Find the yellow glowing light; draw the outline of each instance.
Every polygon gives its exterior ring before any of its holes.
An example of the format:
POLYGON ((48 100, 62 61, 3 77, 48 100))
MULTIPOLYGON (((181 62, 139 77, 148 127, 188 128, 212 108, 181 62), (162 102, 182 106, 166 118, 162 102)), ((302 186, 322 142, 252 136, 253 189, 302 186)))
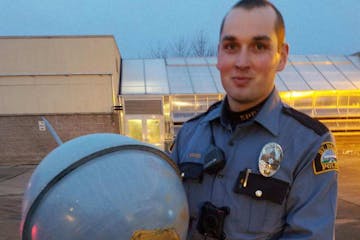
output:
POLYGON ((360 91, 356 90, 323 90, 321 91, 288 91, 280 92, 280 97, 284 99, 304 98, 318 97, 321 96, 328 97, 347 96, 360 96, 360 91))
POLYGON ((193 103, 180 101, 173 101, 173 105, 179 107, 188 107, 193 106, 193 103))
POLYGON ((312 97, 314 95, 314 91, 292 91, 288 92, 280 92, 281 99, 282 98, 288 99, 295 98, 299 98, 312 97))

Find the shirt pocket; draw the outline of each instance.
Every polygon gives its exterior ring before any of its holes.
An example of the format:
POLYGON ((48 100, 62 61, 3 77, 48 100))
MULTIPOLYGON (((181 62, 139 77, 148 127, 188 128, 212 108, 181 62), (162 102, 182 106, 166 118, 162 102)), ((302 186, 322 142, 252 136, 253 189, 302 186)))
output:
POLYGON ((231 231, 238 232, 245 232, 259 236, 267 236, 280 230, 283 224, 283 218, 285 206, 273 203, 267 200, 258 200, 251 198, 247 196, 236 196, 237 200, 233 207, 230 211, 231 211, 229 220, 230 224, 231 231))
POLYGON ((284 211, 284 206, 282 205, 276 204, 266 200, 250 200, 250 211, 248 229, 249 232, 253 232, 272 233, 276 232, 280 229, 283 224, 283 220, 282 218, 284 211))

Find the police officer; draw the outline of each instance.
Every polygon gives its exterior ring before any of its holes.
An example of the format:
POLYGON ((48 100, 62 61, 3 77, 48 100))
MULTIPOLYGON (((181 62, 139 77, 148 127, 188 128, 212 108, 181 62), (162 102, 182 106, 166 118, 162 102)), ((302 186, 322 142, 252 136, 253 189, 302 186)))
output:
POLYGON ((222 84, 226 92, 224 100, 213 105, 207 112, 196 117, 185 123, 177 136, 172 155, 181 170, 190 208, 191 221, 189 228, 188 239, 227 239, 231 240, 262 239, 305 239, 328 240, 334 238, 334 225, 336 216, 337 182, 337 164, 333 137, 324 125, 282 103, 274 83, 276 73, 284 69, 288 55, 288 45, 285 41, 285 29, 282 16, 273 4, 265 0, 243 0, 235 4, 225 17, 221 27, 217 67, 220 72, 222 84))

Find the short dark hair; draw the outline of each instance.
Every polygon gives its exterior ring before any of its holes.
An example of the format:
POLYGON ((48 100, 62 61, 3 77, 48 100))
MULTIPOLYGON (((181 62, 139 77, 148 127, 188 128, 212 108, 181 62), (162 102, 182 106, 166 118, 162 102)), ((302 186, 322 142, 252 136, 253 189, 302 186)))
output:
MULTIPOLYGON (((275 30, 277 37, 279 45, 279 49, 283 44, 285 40, 285 25, 283 17, 279 10, 270 2, 266 0, 241 0, 235 4, 230 10, 230 11, 236 8, 242 8, 247 10, 251 10, 255 8, 267 7, 271 7, 275 12, 276 13, 275 30)), ((225 22, 228 12, 223 19, 221 24, 220 31, 220 36, 221 36, 225 22)))

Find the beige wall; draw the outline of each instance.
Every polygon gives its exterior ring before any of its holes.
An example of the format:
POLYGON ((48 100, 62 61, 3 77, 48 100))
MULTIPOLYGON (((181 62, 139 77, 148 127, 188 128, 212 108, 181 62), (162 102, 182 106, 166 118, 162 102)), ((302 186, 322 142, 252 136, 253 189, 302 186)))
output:
POLYGON ((119 63, 119 55, 115 41, 112 36, 106 36, 60 37, 6 37, 0 38, 0 75, 25 75, 78 74, 110 74, 114 72, 114 65, 119 63))
POLYGON ((11 77, 6 77, 0 78, 0 113, 9 115, 14 114, 26 114, 69 113, 108 113, 112 111, 113 102, 112 98, 111 75, 76 75, 74 76, 43 76, 31 77, 27 76, 11 77))
POLYGON ((120 70, 120 54, 113 36, 85 36, 63 37, 0 37, 0 115, 23 114, 70 113, 111 113, 113 105, 118 105, 118 93, 120 70))

